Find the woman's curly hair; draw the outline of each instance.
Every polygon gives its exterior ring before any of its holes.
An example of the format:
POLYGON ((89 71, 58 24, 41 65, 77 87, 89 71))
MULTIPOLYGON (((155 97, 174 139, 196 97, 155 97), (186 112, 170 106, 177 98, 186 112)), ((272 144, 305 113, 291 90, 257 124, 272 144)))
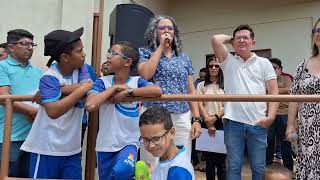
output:
POLYGON ((168 16, 155 16, 150 22, 147 29, 145 33, 144 39, 147 44, 148 47, 154 50, 156 50, 159 45, 157 34, 156 30, 159 22, 161 21, 159 20, 167 19, 171 21, 173 25, 174 31, 174 35, 173 39, 172 48, 175 52, 177 56, 182 52, 182 42, 180 38, 180 32, 175 21, 172 17, 168 16))

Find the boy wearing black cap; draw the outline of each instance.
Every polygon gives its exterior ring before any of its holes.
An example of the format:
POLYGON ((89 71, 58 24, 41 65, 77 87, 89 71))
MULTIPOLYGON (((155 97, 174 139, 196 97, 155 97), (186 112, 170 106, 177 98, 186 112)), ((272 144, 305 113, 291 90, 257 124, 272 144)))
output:
POLYGON ((86 109, 90 112, 99 108, 99 129, 96 146, 99 179, 103 180, 108 179, 131 179, 134 175, 134 167, 137 157, 137 152, 139 144, 138 140, 140 135, 139 128, 139 108, 137 102, 126 103, 120 102, 123 98, 128 97, 140 96, 147 97, 155 97, 161 95, 161 90, 159 86, 155 86, 153 83, 149 82, 138 76, 130 76, 129 73, 137 63, 139 57, 137 49, 130 43, 126 42, 118 42, 108 51, 107 62, 107 70, 114 73, 115 75, 104 76, 95 81, 94 86, 90 92, 86 102, 86 109))
POLYGON ((21 149, 31 153, 29 176, 33 178, 78 179, 81 179, 81 159, 80 155, 81 149, 81 123, 84 111, 83 106, 79 102, 92 87, 92 83, 86 80, 90 78, 85 65, 84 64, 85 54, 83 50, 83 46, 80 38, 83 33, 83 27, 73 32, 62 30, 56 30, 51 32, 44 37, 45 47, 44 55, 51 57, 47 65, 51 68, 43 75, 40 81, 39 89, 41 98, 41 103, 38 113, 28 136, 21 149), (58 63, 53 63, 54 60, 58 63))

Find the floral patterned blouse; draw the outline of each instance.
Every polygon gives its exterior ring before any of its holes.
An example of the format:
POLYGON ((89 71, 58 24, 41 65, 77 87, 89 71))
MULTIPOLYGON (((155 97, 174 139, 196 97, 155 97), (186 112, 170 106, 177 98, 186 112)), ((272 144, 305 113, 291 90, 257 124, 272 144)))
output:
MULTIPOLYGON (((151 81, 155 84, 160 86, 163 94, 188 94, 188 82, 187 80, 189 75, 193 75, 194 71, 192 67, 192 63, 190 57, 184 53, 180 53, 178 57, 175 53, 170 59, 163 55, 161 57, 155 73, 153 77, 150 81, 151 81)), ((179 102, 170 101, 168 102, 144 102, 143 105, 147 107, 158 106, 167 108, 171 113, 183 113, 188 112, 190 108, 188 102, 178 101, 179 102)), ((154 50, 147 48, 139 48, 139 52, 140 58, 139 63, 147 62, 153 54, 154 50)))

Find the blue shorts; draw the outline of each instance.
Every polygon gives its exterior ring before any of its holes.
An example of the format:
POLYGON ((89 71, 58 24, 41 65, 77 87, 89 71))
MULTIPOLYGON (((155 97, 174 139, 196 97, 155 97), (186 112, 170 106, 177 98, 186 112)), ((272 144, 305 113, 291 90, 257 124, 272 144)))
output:
POLYGON ((81 153, 69 156, 53 156, 31 153, 30 162, 29 174, 29 178, 40 178, 61 179, 76 179, 81 180, 82 178, 81 157, 81 153))
POLYGON ((115 152, 97 152, 98 171, 99 175, 99 179, 102 180, 110 179, 111 180, 115 179, 120 180, 124 180, 133 179, 134 177, 134 166, 137 159, 137 147, 133 145, 128 145, 119 151, 115 152))

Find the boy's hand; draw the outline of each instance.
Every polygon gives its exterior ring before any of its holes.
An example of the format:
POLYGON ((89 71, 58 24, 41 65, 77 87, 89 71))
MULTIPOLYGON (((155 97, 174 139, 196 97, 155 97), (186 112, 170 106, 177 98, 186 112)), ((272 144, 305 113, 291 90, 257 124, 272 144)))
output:
POLYGON ((210 137, 214 137, 216 132, 216 130, 215 126, 209 126, 208 129, 208 133, 210 137))
POLYGON ((34 94, 32 102, 36 102, 38 104, 42 103, 41 102, 41 98, 40 93, 38 90, 35 95, 34 94))
POLYGON ((87 92, 92 89, 93 83, 89 80, 87 81, 85 81, 81 83, 80 88, 85 92, 87 92))
POLYGON ((27 118, 28 116, 28 121, 32 123, 35 119, 36 116, 38 112, 38 109, 33 107, 30 107, 29 111, 28 109, 28 113, 27 116, 28 114, 27 118))
POLYGON ((127 97, 128 93, 128 90, 126 89, 124 90, 123 90, 114 94, 113 99, 113 103, 117 103, 121 101, 122 100, 127 97))
POLYGON ((129 88, 127 85, 114 85, 113 87, 115 88, 115 92, 120 92, 129 88))
POLYGON ((202 131, 201 124, 198 122, 194 122, 192 125, 191 134, 191 138, 193 139, 197 138, 201 135, 202 131))

